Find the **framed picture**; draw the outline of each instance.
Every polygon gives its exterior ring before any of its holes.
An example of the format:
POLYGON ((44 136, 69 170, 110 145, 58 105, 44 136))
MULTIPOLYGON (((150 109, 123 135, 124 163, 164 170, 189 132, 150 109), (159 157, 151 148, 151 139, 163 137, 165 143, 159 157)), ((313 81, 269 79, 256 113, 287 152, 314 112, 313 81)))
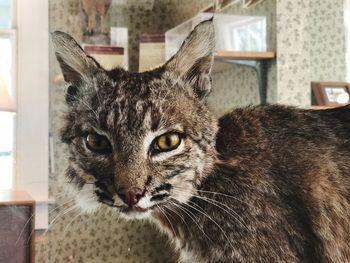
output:
POLYGON ((321 106, 340 106, 345 105, 350 103, 350 87, 349 83, 343 82, 312 82, 311 84, 313 96, 314 104, 321 106))

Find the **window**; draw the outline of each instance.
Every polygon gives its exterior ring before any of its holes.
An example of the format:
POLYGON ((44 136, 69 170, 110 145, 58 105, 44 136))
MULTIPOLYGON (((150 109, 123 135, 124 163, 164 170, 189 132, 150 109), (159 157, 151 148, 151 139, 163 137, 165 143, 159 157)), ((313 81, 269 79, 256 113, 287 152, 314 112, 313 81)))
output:
POLYGON ((266 51, 266 17, 240 17, 240 19, 232 23, 227 25, 227 34, 232 37, 227 38, 225 45, 229 47, 230 50, 245 51, 266 51))
POLYGON ((12 188, 14 175, 14 161, 15 155, 14 151, 15 115, 16 72, 16 53, 16 32, 14 28, 15 10, 15 0, 0 0, 0 80, 0 158, 0 189, 8 189, 12 188))

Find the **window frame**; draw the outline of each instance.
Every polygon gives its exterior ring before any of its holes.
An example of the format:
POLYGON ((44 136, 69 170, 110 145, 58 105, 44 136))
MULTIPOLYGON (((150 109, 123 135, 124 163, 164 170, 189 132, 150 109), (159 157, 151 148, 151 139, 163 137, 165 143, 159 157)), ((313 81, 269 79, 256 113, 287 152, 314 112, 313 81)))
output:
POLYGON ((17 175, 16 165, 17 150, 16 152, 17 146, 17 120, 16 116, 17 112, 17 85, 18 81, 17 66, 17 52, 18 48, 17 41, 17 0, 10 0, 10 7, 11 23, 9 28, 0 28, 0 38, 4 37, 10 39, 11 43, 11 79, 12 83, 11 90, 11 96, 13 99, 14 106, 13 111, 0 111, 10 114, 14 114, 13 119, 13 129, 12 156, 12 160, 13 160, 12 164, 11 185, 9 190, 14 189, 17 183, 17 175))
POLYGON ((50 85, 49 74, 49 1, 37 0, 17 0, 16 6, 17 14, 17 91, 16 140, 16 169, 14 189, 27 192, 36 202, 35 215, 35 229, 44 229, 48 227, 48 205, 50 201, 48 196, 49 178, 49 89, 50 85))

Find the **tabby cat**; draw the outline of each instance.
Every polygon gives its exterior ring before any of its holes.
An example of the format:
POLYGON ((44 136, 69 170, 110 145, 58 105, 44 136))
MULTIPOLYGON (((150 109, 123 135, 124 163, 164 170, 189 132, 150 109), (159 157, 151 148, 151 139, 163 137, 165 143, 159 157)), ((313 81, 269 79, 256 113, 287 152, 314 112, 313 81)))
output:
POLYGON ((66 122, 62 132, 62 139, 70 148, 70 164, 66 174, 75 186, 77 204, 86 212, 91 212, 103 205, 111 206, 126 218, 149 218, 166 231, 180 255, 179 262, 221 263, 244 262, 350 262, 350 107, 318 111, 304 110, 281 106, 258 106, 236 109, 216 120, 208 109, 205 100, 211 88, 211 71, 215 41, 213 25, 210 20, 198 25, 186 39, 177 54, 162 66, 146 72, 138 73, 129 72, 122 69, 104 70, 92 57, 88 56, 70 36, 61 32, 54 32, 52 36, 57 58, 68 86, 65 94, 69 110, 65 118, 66 122))

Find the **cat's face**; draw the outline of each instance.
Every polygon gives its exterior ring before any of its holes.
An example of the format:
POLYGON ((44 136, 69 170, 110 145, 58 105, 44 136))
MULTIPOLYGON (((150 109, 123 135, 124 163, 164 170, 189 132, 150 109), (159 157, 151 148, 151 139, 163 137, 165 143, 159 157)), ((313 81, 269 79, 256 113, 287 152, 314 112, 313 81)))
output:
POLYGON ((102 68, 93 59, 86 55, 71 37, 61 32, 55 32, 52 37, 56 50, 56 55, 61 67, 65 80, 68 84, 66 99, 69 109, 66 119, 66 124, 62 132, 63 141, 69 145, 70 165, 67 171, 67 177, 73 183, 76 193, 76 202, 84 210, 89 212, 104 204, 114 207, 127 217, 131 218, 147 216, 160 207, 188 201, 203 177, 211 170, 215 156, 215 147, 216 123, 203 102, 210 89, 210 70, 213 57, 214 35, 212 22, 204 22, 195 28, 176 55, 163 66, 152 71, 141 73, 132 73, 119 69, 107 71, 102 68))

